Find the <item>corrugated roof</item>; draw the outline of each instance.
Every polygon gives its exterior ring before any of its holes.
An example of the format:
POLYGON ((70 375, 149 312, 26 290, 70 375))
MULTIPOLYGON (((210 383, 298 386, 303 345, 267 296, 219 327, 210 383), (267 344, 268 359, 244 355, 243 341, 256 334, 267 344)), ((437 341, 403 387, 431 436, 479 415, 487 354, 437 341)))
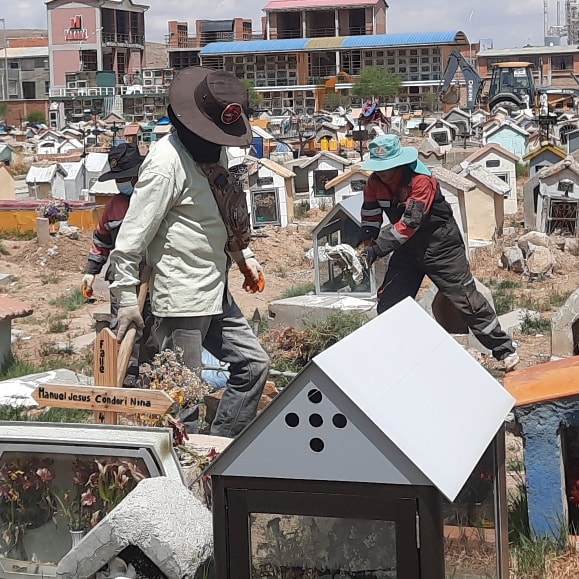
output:
POLYGON ((108 167, 108 153, 89 152, 85 160, 85 164, 87 172, 97 173, 102 172, 108 167))
POLYGON ((454 42, 467 43, 465 35, 460 31, 455 30, 453 31, 431 32, 403 33, 396 33, 376 35, 370 35, 350 36, 345 38, 341 48, 369 47, 376 46, 415 45, 429 44, 452 43, 454 42))
POLYGON ((437 44, 450 43, 467 44, 468 40, 462 31, 444 31, 442 32, 412 33, 404 33, 339 37, 278 39, 224 42, 215 42, 205 46, 200 51, 200 55, 269 52, 278 52, 297 51, 307 49, 342 48, 360 48, 371 47, 437 44))
POLYGON ((266 140, 274 140, 275 138, 273 135, 264 129, 258 126, 252 126, 252 135, 260 137, 266 140))
MULTIPOLYGON (((44 57, 48 58, 49 52, 48 46, 43 46, 39 47, 29 47, 7 48, 7 59, 32 58, 39 58, 44 57)), ((3 58, 6 51, 2 48, 0 51, 3 58)))
POLYGON ((328 190, 332 188, 351 177, 359 176, 360 180, 361 179, 365 178, 365 180, 371 175, 372 171, 365 171, 361 169, 359 165, 354 165, 348 170, 343 172, 333 179, 325 183, 325 189, 328 190))
POLYGON ((476 188, 475 184, 463 177, 441 166, 435 166, 430 168, 433 176, 439 181, 446 183, 459 190, 467 192, 476 188))
POLYGON ((518 156, 502 147, 496 143, 487 143, 487 144, 471 154, 464 160, 470 163, 474 163, 483 156, 493 151, 502 155, 516 162, 520 160, 518 156))
POLYGON ((61 163, 62 168, 68 173, 66 179, 74 181, 81 171, 83 164, 80 162, 74 162, 68 163, 61 163))
POLYGON ((45 166, 31 166, 27 174, 26 179, 26 183, 48 183, 52 182, 54 176, 57 171, 60 171, 65 177, 67 174, 60 164, 52 164, 45 166))
POLYGON ((222 42, 214 42, 207 45, 200 50, 200 56, 210 54, 251 53, 258 52, 282 52, 300 50, 304 49, 309 40, 304 38, 295 38, 293 39, 258 40, 244 41, 222 42))
POLYGON ((322 38, 314 38, 309 40, 306 46, 307 49, 328 49, 337 48, 341 47, 343 42, 346 37, 326 37, 322 38))
POLYGON ((344 8, 350 6, 354 6, 358 7, 363 6, 373 6, 379 3, 380 0, 270 0, 263 9, 264 11, 289 10, 305 10, 323 7, 337 7, 344 8))
POLYGON ((548 55, 575 53, 577 52, 577 46, 530 46, 515 48, 492 49, 478 52, 476 56, 480 58, 491 57, 531 56, 535 55, 550 54, 548 55))
POLYGON ((579 175, 579 164, 572 156, 568 156, 563 160, 555 164, 540 170, 538 174, 541 179, 549 177, 555 175, 560 172, 566 169, 570 170, 577 175, 579 175))
POLYGON ((474 180, 490 189, 496 194, 506 196, 511 190, 511 186, 479 164, 470 164, 467 168, 461 175, 467 178, 471 176, 474 180))
POLYGON ((338 162, 345 166, 352 165, 353 161, 337 155, 331 152, 327 151, 322 151, 311 157, 307 157, 298 165, 300 169, 304 169, 315 162, 324 157, 338 162))

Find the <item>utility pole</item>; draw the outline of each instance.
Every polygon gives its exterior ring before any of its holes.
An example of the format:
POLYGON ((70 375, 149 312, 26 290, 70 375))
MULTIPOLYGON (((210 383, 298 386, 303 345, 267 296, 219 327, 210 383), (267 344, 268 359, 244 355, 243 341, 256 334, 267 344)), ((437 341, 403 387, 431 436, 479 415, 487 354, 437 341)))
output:
POLYGON ((0 18, 3 26, 4 55, 4 69, 3 96, 3 100, 8 100, 9 96, 8 73, 7 40, 6 33, 6 29, 5 18, 0 18))

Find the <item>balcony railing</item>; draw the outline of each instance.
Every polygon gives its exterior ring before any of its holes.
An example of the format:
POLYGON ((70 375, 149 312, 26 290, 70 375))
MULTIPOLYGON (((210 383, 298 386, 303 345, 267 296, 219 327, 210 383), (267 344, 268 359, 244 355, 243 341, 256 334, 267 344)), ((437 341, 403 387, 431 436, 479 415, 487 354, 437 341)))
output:
POLYGON ((52 98, 82 98, 89 97, 102 98, 115 95, 115 87, 81 87, 79 88, 51 88, 48 95, 52 98))
POLYGON ((199 47, 199 42, 196 36, 181 37, 174 35, 165 35, 165 43, 168 49, 185 48, 195 48, 199 47))
POLYGON ((102 32, 102 43, 109 45, 135 45, 144 46, 144 35, 134 34, 116 33, 106 32, 102 32))
POLYGON ((69 98, 73 99, 80 98, 101 98, 118 95, 123 96, 132 96, 163 95, 167 93, 168 89, 168 85, 156 85, 150 86, 136 85, 130 86, 120 85, 115 87, 93 87, 71 88, 51 88, 49 94, 49 98, 69 98))
POLYGON ((336 37, 336 28, 308 28, 306 31, 306 37, 310 38, 321 37, 336 37))
POLYGON ((301 29, 277 29, 277 39, 300 38, 302 37, 302 34, 301 29))

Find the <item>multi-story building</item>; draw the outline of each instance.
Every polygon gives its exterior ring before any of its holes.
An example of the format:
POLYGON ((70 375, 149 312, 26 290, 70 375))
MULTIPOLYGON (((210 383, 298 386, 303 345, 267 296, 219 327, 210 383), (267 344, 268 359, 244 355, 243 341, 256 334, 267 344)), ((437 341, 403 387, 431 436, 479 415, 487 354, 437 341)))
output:
MULTIPOLYGON (((49 49, 46 43, 40 46, 8 47, 6 51, 2 51, 0 58, 6 57, 8 78, 8 91, 7 100, 16 99, 36 100, 47 99, 49 92, 49 49)), ((4 92, 5 83, 4 76, 6 72, 4 66, 0 72, 2 91, 4 92)))
POLYGON ((112 112, 122 115, 127 121, 150 121, 166 114, 167 87, 172 79, 172 69, 150 69, 145 67, 145 23, 144 16, 148 6, 129 0, 47 0, 50 49, 49 53, 50 69, 51 126, 60 126, 68 120, 80 120, 94 114, 105 115, 112 112))
MULTIPOLYGON (((463 32, 455 31, 436 33, 386 34, 388 4, 383 0, 271 0, 263 7, 266 15, 262 20, 262 39, 231 33, 221 41, 213 37, 211 42, 202 43, 199 22, 196 36, 189 37, 186 23, 170 21, 167 42, 170 66, 176 69, 199 64, 232 72, 240 78, 249 80, 263 97, 261 107, 278 115, 288 108, 298 113, 310 114, 322 107, 325 94, 329 91, 347 92, 362 69, 369 66, 384 68, 403 77, 402 89, 397 100, 418 108, 433 98, 438 89, 444 66, 451 51, 457 48, 469 56, 473 48, 463 32)), ((227 29, 241 31, 241 26, 229 24, 227 29)))
POLYGON ((169 55, 169 66, 177 70, 191 66, 196 66, 200 64, 199 52, 201 48, 213 42, 228 41, 238 41, 251 40, 253 36, 251 19, 234 18, 229 20, 197 20, 195 23, 196 35, 189 35, 188 22, 168 21, 169 32, 165 39, 169 55))
POLYGON ((461 30, 435 33, 391 34, 363 34, 351 36, 335 36, 320 38, 294 38, 252 41, 211 43, 200 50, 200 60, 203 65, 230 71, 240 78, 248 79, 263 96, 261 107, 277 114, 287 108, 309 115, 323 106, 323 98, 327 91, 348 91, 353 85, 354 77, 358 76, 364 67, 380 67, 403 77, 402 87, 397 100, 418 108, 437 92, 445 63, 451 51, 457 48, 466 54, 471 50, 466 36, 461 30))
POLYGON ((386 22, 386 14, 388 6, 385 0, 316 0, 312 2, 305 0, 271 0, 264 6, 266 39, 309 38, 324 38, 329 37, 385 34, 387 29, 386 22))

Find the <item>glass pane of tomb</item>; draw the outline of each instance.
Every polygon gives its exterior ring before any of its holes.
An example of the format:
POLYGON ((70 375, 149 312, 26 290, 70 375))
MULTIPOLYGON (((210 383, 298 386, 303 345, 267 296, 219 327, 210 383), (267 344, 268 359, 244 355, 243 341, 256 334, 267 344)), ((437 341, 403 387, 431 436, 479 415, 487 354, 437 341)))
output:
POLYGON ((251 579, 262 579, 270 577, 304 579, 315 579, 329 577, 355 577, 359 579, 388 579, 397 577, 396 544, 396 525, 394 521, 359 520, 328 517, 251 513, 250 519, 251 579))

